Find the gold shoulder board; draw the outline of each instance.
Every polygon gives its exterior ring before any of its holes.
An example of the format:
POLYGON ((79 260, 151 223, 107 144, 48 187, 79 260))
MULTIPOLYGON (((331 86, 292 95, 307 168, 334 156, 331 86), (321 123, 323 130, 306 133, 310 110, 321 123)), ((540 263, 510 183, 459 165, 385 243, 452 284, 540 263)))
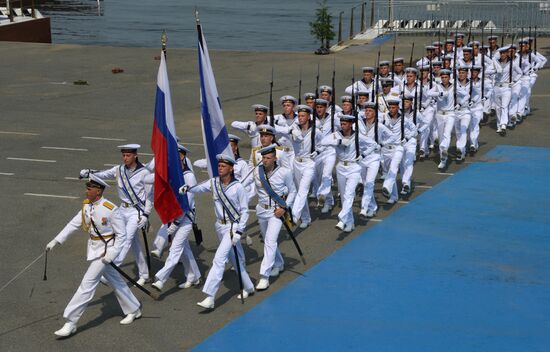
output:
POLYGON ((113 210, 114 206, 115 205, 107 201, 105 201, 101 204, 110 210, 113 210))

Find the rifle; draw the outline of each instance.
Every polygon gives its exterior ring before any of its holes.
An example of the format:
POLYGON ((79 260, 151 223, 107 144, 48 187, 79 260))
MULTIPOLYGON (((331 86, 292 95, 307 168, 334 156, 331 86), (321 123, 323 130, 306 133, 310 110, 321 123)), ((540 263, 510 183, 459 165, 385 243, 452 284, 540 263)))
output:
POLYGON ((455 31, 455 43, 453 57, 454 55, 453 62, 453 90, 454 88, 453 94, 453 98, 454 106, 458 105, 457 104, 457 81, 458 81, 456 68, 457 64, 457 54, 456 39, 458 28, 455 31))
MULTIPOLYGON (((485 54, 482 52, 481 51, 482 50, 480 47, 481 56, 481 98, 483 101, 484 97, 484 83, 485 61, 485 54)), ((481 40, 481 47, 483 47, 484 35, 484 29, 482 25, 481 40)))
MULTIPOLYGON (((492 58, 493 60, 493 52, 492 48, 489 47, 489 42, 488 44, 488 48, 491 60, 492 58)), ((490 32, 490 37, 488 38, 492 38, 493 34, 493 29, 492 26, 490 32)))
POLYGON ((416 80, 415 83, 415 90, 414 103, 413 118, 413 122, 416 126, 417 121, 417 117, 418 101, 418 88, 416 80))
MULTIPOLYGON (((419 111, 422 111, 423 92, 423 74, 424 62, 422 59, 421 63, 420 78, 420 102, 417 106, 416 104, 418 103, 415 101, 415 104, 418 108, 419 111)), ((415 124, 416 122, 416 112, 415 114, 415 124)), ((415 100, 416 100, 416 98, 415 96, 415 100)))
POLYGON ((302 70, 300 67, 299 79, 299 83, 298 100, 298 105, 301 105, 302 93, 301 94, 302 86, 302 70))
POLYGON ((415 44, 413 41, 412 45, 410 57, 409 63, 409 67, 412 67, 413 65, 413 60, 414 48, 415 44))
POLYGON ((404 124, 405 120, 405 110, 404 106, 405 96, 405 85, 403 85, 402 95, 401 110, 401 121, 400 125, 401 129, 401 139, 402 141, 405 137, 405 128, 404 124))
POLYGON ((355 67, 353 64, 352 69, 352 114, 355 118, 355 138, 356 158, 358 158, 360 153, 359 152, 359 132, 358 113, 356 107, 356 100, 355 96, 356 96, 354 88, 355 82, 354 73, 355 75, 355 67))
POLYGON ((394 78, 394 66, 395 52, 396 36, 398 35, 394 34, 394 38, 392 51, 392 55, 391 68, 392 73, 391 77, 393 81, 394 78))
POLYGON ((235 258, 237 275, 238 277, 239 284, 241 295, 241 303, 244 304, 244 288, 241 271, 239 258, 238 251, 236 245, 232 245, 235 258))
POLYGON ((274 73, 274 69, 272 66, 272 70, 270 86, 269 106, 270 114, 271 118, 270 123, 271 126, 274 126, 275 119, 273 101, 273 93, 274 73))
POLYGON ((294 234, 289 225, 288 222, 281 218, 279 218, 282 222, 292 240, 301 258, 303 264, 307 266, 306 261, 302 251, 296 239, 294 234))
POLYGON ((378 144, 378 93, 379 89, 378 82, 379 72, 380 52, 380 48, 379 48, 377 56, 376 70, 377 70, 375 85, 375 92, 373 100, 375 104, 375 113, 374 128, 375 140, 378 144))
POLYGON ((522 77, 523 75, 522 61, 523 51, 523 41, 524 33, 524 29, 522 26, 521 33, 521 37, 522 37, 519 44, 519 64, 520 68, 522 71, 522 77))
POLYGON ((529 52, 528 50, 529 57, 529 61, 530 67, 532 62, 531 53, 531 38, 530 40, 531 36, 531 26, 529 26, 528 38, 529 52))
MULTIPOLYGON (((149 247, 147 239, 147 232, 146 228, 142 227, 141 230, 144 242, 145 252, 146 252, 146 256, 148 271, 151 272, 151 261, 150 256, 149 247)), ((138 219, 141 219, 141 213, 138 209, 138 219)), ((148 225, 147 228, 148 230, 148 225)))
POLYGON ((535 26, 534 29, 534 53, 536 56, 537 50, 537 26, 535 26))
POLYGON ((319 96, 319 78, 320 64, 318 63, 316 80, 315 95, 315 103, 314 105, 312 117, 313 117, 313 122, 311 134, 311 148, 310 152, 313 153, 315 152, 315 143, 316 125, 317 115, 316 106, 316 102, 319 96))
POLYGON ((331 132, 334 132, 334 120, 335 110, 336 102, 335 104, 336 99, 335 88, 335 59, 334 57, 333 66, 332 81, 331 108, 331 132))
MULTIPOLYGON (((441 60, 441 29, 439 29, 438 32, 438 60, 441 60)), ((430 65, 431 63, 431 59, 433 58, 430 58, 430 65)))

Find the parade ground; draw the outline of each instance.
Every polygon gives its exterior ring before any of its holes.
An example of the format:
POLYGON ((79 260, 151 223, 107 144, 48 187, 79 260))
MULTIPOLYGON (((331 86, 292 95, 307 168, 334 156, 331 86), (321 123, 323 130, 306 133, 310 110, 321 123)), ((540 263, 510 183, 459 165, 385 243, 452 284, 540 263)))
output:
MULTIPOLYGON (((549 332, 550 297, 550 188, 547 181, 550 168, 549 69, 541 70, 531 98, 532 115, 504 137, 495 133, 494 118, 481 128, 479 153, 457 164, 451 147, 451 163, 443 173, 437 170, 438 157, 415 163, 413 194, 393 205, 386 204, 378 182, 374 191, 380 207, 376 217, 368 221, 359 218, 355 203, 356 228, 350 235, 336 230, 338 204, 328 217, 316 210, 311 200, 313 225, 296 233, 308 263, 303 265, 291 241, 281 232, 280 247, 287 265, 266 291, 257 292, 242 303, 236 299, 239 284, 235 272, 227 270, 216 300, 216 309, 207 313, 195 304, 205 298, 200 288, 180 289, 176 286, 183 281, 183 267, 176 267, 157 302, 133 288, 142 305, 143 317, 127 327, 118 324, 123 315, 110 288, 101 284, 79 323, 76 335, 60 341, 52 333, 63 325, 62 312, 78 286, 86 269, 86 233, 78 233, 48 254, 47 282, 44 278, 44 247, 81 208, 85 187, 77 175, 82 168, 104 169, 120 163, 119 144, 141 143, 140 161, 151 160, 151 140, 159 49, 123 48, 91 46, 0 43, 0 184, 2 217, 0 255, 0 351, 33 351, 116 350, 120 351, 233 350, 481 351, 545 351, 550 344, 549 332)), ((320 84, 330 84, 334 63, 336 67, 336 96, 340 97, 354 74, 359 79, 361 66, 375 66, 377 46, 357 46, 326 57, 297 52, 246 52, 209 50, 226 123, 253 119, 252 103, 268 104, 271 73, 273 67, 275 111, 281 94, 298 95, 298 79, 302 74, 302 94, 315 90, 315 75, 320 64, 320 84)), ((169 49, 167 55, 176 129, 192 160, 203 158, 196 49, 169 49)), ((211 195, 196 196, 197 221, 205 239, 201 247, 190 244, 205 279, 217 246, 211 195)), ((247 230, 255 243, 245 248, 248 272, 256 284, 263 251, 257 222, 252 212, 247 230)), ((396 55, 408 61, 412 42, 416 42, 415 60, 424 53, 419 48, 435 38, 398 38, 396 55)), ((138 277, 131 252, 121 269, 138 277)), ((161 223, 154 214, 148 240, 150 245, 161 223)), ((251 152, 247 137, 242 135, 241 155, 247 159, 251 152)), ((382 45, 382 59, 391 59, 391 42, 382 45)), ((546 55, 550 41, 539 38, 539 51, 546 55)), ((153 273, 161 269, 166 253, 160 260, 152 258, 153 273)), ((116 204, 120 203, 112 186, 105 196, 116 204)), ((206 172, 194 169, 199 181, 209 178, 206 172)))

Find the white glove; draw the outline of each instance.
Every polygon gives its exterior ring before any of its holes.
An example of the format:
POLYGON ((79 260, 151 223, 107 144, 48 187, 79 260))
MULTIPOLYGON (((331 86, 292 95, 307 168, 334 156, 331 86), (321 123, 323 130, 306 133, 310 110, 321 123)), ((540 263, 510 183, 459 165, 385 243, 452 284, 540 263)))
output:
POLYGON ((179 223, 175 222, 173 222, 169 225, 171 226, 168 226, 167 231, 168 236, 173 236, 175 234, 179 227, 179 223))
POLYGON ((474 102, 469 101, 471 102, 468 103, 468 107, 470 107, 470 108, 474 106, 474 102))
POLYGON ((57 242, 54 238, 53 240, 49 242, 46 246, 45 250, 47 251, 51 251, 59 242, 57 242))
POLYGON ((488 100, 486 99, 488 98, 484 97, 480 100, 484 103, 486 103, 484 102, 488 100))
POLYGON ((114 251, 107 251, 107 253, 101 258, 102 263, 106 264, 110 264, 116 258, 118 254, 114 251))
POLYGON ((257 129, 256 123, 252 122, 250 122, 249 121, 247 130, 250 132, 255 132, 257 129))
POLYGON ((442 93, 441 91, 439 94, 440 97, 443 97, 444 95, 443 91, 442 93))
POLYGON ((138 224, 138 228, 142 228, 142 229, 146 227, 148 223, 148 215, 143 213, 139 219, 138 224))
POLYGON ((79 174, 79 176, 81 179, 84 178, 88 178, 91 172, 91 170, 89 169, 82 169, 79 174))
POLYGON ((457 104, 454 106, 455 110, 459 110, 461 107, 461 105, 459 104, 457 104))
POLYGON ((319 152, 316 150, 314 151, 313 152, 309 154, 309 157, 313 159, 319 155, 319 152))
POLYGON ((189 186, 187 185, 183 185, 183 186, 179 188, 179 193, 183 195, 184 194, 188 192, 189 186))
POLYGON ((363 159, 363 155, 360 154, 357 158, 353 159, 357 162, 358 162, 362 160, 363 159))
POLYGON ((352 143, 352 139, 350 138, 342 138, 341 141, 341 145, 346 146, 346 147, 350 145, 352 143))
POLYGON ((241 233, 239 231, 235 231, 233 232, 232 233, 232 239, 231 239, 233 247, 234 246, 238 244, 241 238, 241 233))
POLYGON ((301 132, 298 128, 294 127, 291 129, 291 133, 294 138, 294 140, 303 140, 303 137, 301 132))

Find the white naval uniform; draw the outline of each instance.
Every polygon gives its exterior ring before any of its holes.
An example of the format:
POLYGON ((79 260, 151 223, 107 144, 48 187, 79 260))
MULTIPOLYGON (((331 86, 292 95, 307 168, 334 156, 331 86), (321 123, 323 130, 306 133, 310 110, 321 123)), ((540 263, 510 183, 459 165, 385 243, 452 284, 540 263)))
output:
MULTIPOLYGON (((519 113, 518 106, 519 108, 519 100, 522 95, 524 95, 523 90, 522 78, 525 72, 520 68, 519 61, 519 57, 517 53, 514 59, 514 66, 518 65, 516 66, 520 69, 518 70, 513 69, 512 78, 511 97, 508 114, 509 118, 508 126, 512 128, 515 123, 515 118, 519 113)), ((523 61, 522 64, 523 67, 523 61)))
POLYGON ((526 115, 526 110, 530 99, 531 91, 531 73, 535 72, 538 68, 539 62, 538 58, 532 53, 527 54, 523 54, 521 57, 521 67, 523 74, 521 77, 521 88, 520 95, 517 103, 516 114, 522 117, 526 115))
MULTIPOLYGON (((325 197, 325 203, 332 208, 334 205, 334 199, 331 190, 333 179, 333 172, 336 161, 336 154, 334 148, 326 148, 321 145, 317 148, 319 155, 315 158, 316 170, 315 181, 313 184, 313 189, 314 193, 319 200, 320 195, 325 197)), ((332 124, 331 119, 332 117, 330 113, 328 113, 322 118, 317 118, 316 122, 317 128, 321 131, 320 135, 322 135, 321 141, 328 135, 332 134, 332 124)), ((339 119, 339 113, 335 113, 334 118, 334 131, 339 130, 340 126, 339 119)))
POLYGON ((260 134, 257 129, 257 126, 264 124, 270 124, 271 118, 270 116, 266 116, 266 118, 263 122, 259 124, 254 121, 235 121, 231 123, 232 127, 248 135, 250 139, 251 147, 256 147, 260 145, 260 137, 259 139, 260 134))
POLYGON ((469 96, 470 82, 467 78, 465 83, 458 81, 456 86, 457 88, 456 99, 457 99, 456 103, 461 106, 457 109, 455 107, 455 123, 456 147, 459 153, 461 153, 464 158, 465 154, 465 149, 467 141, 467 132, 470 125, 471 118, 471 114, 470 109, 468 105, 469 101, 469 96))
MULTIPOLYGON (((371 210, 372 212, 376 212, 378 208, 374 194, 374 186, 381 162, 380 149, 374 151, 359 161, 362 168, 362 182, 364 186, 362 199, 361 202, 361 209, 367 210, 371 210)), ((368 138, 374 141, 375 139, 375 130, 374 123, 370 124, 366 123, 362 120, 360 120, 360 132, 368 138)), ((386 127, 379 127, 383 124, 378 123, 378 131, 380 136, 380 129, 386 127)))
POLYGON ((292 169, 293 165, 294 152, 292 148, 292 142, 287 134, 289 127, 297 121, 297 115, 295 112, 294 115, 287 117, 286 115, 280 114, 275 116, 275 134, 278 144, 283 147, 283 156, 280 160, 280 164, 288 169, 292 169))
MULTIPOLYGON (((416 154, 417 140, 416 138, 418 130, 414 122, 414 112, 411 110, 405 113, 406 124, 413 129, 411 133, 407 134, 408 137, 406 143, 403 145, 404 151, 403 157, 400 166, 400 170, 402 177, 402 186, 406 185, 411 186, 411 180, 413 172, 414 164, 416 158, 416 154)), ((418 121, 422 120, 422 112, 417 112, 416 120, 418 125, 418 121)))
POLYGON ((120 253, 125 243, 125 227, 119 209, 106 199, 102 197, 100 199, 92 203, 87 200, 84 201, 82 208, 54 239, 62 245, 74 232, 81 228, 87 232, 89 236, 87 247, 87 259, 90 263, 78 289, 65 309, 63 316, 68 321, 75 323, 80 319, 88 304, 92 300, 102 275, 108 280, 125 315, 135 312, 140 307, 140 303, 130 290, 127 284, 116 270, 108 264, 104 264, 101 260, 105 253, 120 253), (106 245, 97 234, 95 229, 92 225, 92 219, 98 231, 107 243, 106 245))
POLYGON ((359 132, 359 153, 357 153, 355 141, 355 132, 350 136, 343 136, 339 130, 331 134, 323 139, 322 144, 335 149, 338 161, 336 168, 338 187, 342 203, 342 208, 338 215, 339 220, 348 226, 354 224, 353 209, 353 203, 356 188, 361 180, 361 165, 358 163, 364 152, 371 153, 377 145, 373 140, 369 140, 359 132))
POLYGON ((450 146, 451 136, 455 121, 454 100, 454 90, 452 82, 449 82, 448 87, 445 87, 441 84, 434 84, 433 88, 429 90, 428 95, 436 100, 436 123, 438 132, 440 155, 441 161, 446 161, 446 156, 444 156, 450 146))
POLYGON ((364 80, 362 79, 358 81, 357 81, 353 84, 349 86, 345 89, 345 93, 349 95, 355 94, 356 95, 359 93, 368 93, 369 95, 369 99, 372 99, 371 94, 372 96, 374 85, 374 81, 370 80, 372 81, 368 83, 364 80))
POLYGON ((468 132, 471 148, 472 146, 477 150, 479 147, 478 138, 480 129, 479 125, 483 117, 483 103, 481 99, 481 80, 478 76, 478 79, 473 82, 471 98, 471 108, 470 106, 471 118, 470 123, 468 128, 468 132))
MULTIPOLYGON (((215 223, 215 229, 220 242, 214 257, 212 267, 209 272, 204 286, 202 291, 209 296, 215 297, 223 277, 226 261, 230 260, 233 267, 237 269, 232 242, 232 232, 238 231, 244 234, 248 217, 248 199, 244 188, 242 184, 236 180, 231 181, 227 186, 221 184, 225 194, 231 203, 235 207, 239 214, 238 221, 232 222, 225 210, 215 188, 214 182, 220 178, 217 177, 206 181, 188 190, 189 193, 195 193, 212 192, 214 203, 214 208, 217 220, 215 223)), ((241 274, 244 290, 253 291, 254 287, 246 270, 245 263, 245 255, 240 241, 235 245, 238 254, 241 274)))
POLYGON ((379 136, 382 147, 383 167, 385 174, 383 186, 385 188, 390 192, 390 202, 397 201, 398 197, 396 181, 399 168, 401 164, 404 153, 403 139, 409 140, 416 137, 416 128, 412 122, 407 119, 404 122, 404 134, 402 137, 401 124, 401 114, 398 112, 398 118, 393 118, 387 117, 384 125, 387 129, 379 129, 379 136))
MULTIPOLYGON (((262 235, 264 239, 264 254, 260 268, 260 276, 267 279, 270 275, 273 268, 283 269, 284 265, 284 261, 278 246, 278 238, 282 224, 282 219, 275 217, 274 212, 278 205, 269 195, 261 183, 259 176, 259 168, 254 170, 254 180, 258 196, 258 203, 256 207, 256 214, 262 235)), ((294 183, 292 172, 287 168, 276 165, 274 169, 270 173, 266 173, 266 177, 274 192, 285 199, 287 206, 291 208, 294 206, 297 193, 294 183)))
MULTIPOLYGON (((423 101, 420 102, 421 109, 418 111, 422 113, 422 118, 417 120, 418 125, 419 129, 420 139, 419 143, 420 143, 419 149, 425 152, 427 157, 430 135, 432 129, 435 125, 436 104, 433 98, 429 94, 430 87, 430 83, 429 78, 427 81, 422 83, 422 96, 420 96, 420 91, 418 94, 418 99, 423 101)), ((432 89, 434 83, 432 81, 432 89)))
POLYGON ((496 105, 497 121, 497 127, 506 126, 508 125, 509 117, 509 109, 511 100, 513 80, 510 76, 510 65, 512 65, 512 76, 517 73, 521 75, 521 70, 518 65, 510 62, 503 63, 498 59, 493 59, 496 69, 494 89, 494 97, 496 105))
MULTIPOLYGON (((158 271, 155 275, 156 279, 165 283, 179 260, 183 263, 186 281, 191 282, 196 282, 201 276, 201 274, 191 249, 188 237, 192 230, 193 223, 191 220, 194 216, 191 210, 187 215, 185 214, 178 220, 180 223, 179 227, 175 233, 171 243, 168 256, 164 264, 163 268, 158 271)), ((188 170, 183 173, 184 179, 184 184, 190 187, 196 186, 197 182, 195 176, 191 171, 188 170)), ((194 197, 194 193, 187 193, 189 209, 195 209, 194 197)), ((163 223, 163 232, 167 235, 166 231, 167 225, 163 223)))
POLYGON ((381 89, 378 95, 378 109, 379 117, 383 117, 388 111, 389 107, 388 106, 387 101, 393 99, 397 99, 400 97, 401 93, 398 87, 394 86, 395 87, 392 87, 388 94, 384 94, 382 90, 381 89))
MULTIPOLYGON (((258 166, 257 165, 262 161, 262 156, 260 150, 265 146, 258 146, 251 149, 251 155, 248 163, 249 167, 249 171, 258 166)), ((281 146, 277 145, 276 148, 276 157, 279 165, 287 164, 282 159, 286 158, 285 148, 281 146)), ((248 185, 249 182, 244 182, 244 184, 248 185)), ((255 190, 255 186, 251 186, 255 190)), ((252 175, 248 176, 252 178, 252 175)), ((251 185, 254 185, 252 182, 251 185)))
MULTIPOLYGON (((488 114, 495 106, 494 99, 494 80, 496 72, 495 63, 490 57, 486 55, 484 61, 484 66, 482 72, 480 72, 480 78, 483 77, 484 81, 484 96, 485 100, 483 103, 483 112, 488 114)), ((481 65, 482 61, 476 61, 481 65)))
POLYGON ((134 170, 130 170, 122 164, 103 171, 96 172, 93 174, 102 179, 116 179, 118 196, 121 201, 120 212, 125 225, 126 237, 124 245, 119 255, 113 262, 117 265, 121 265, 131 247, 137 264, 140 278, 149 279, 149 273, 146 260, 140 243, 139 236, 136 236, 139 230, 137 225, 140 217, 144 214, 150 214, 153 207, 151 187, 150 179, 153 174, 139 162, 137 166, 134 170), (130 190, 125 186, 123 180, 126 176, 127 175, 129 180, 130 190), (125 187, 129 193, 126 193, 125 187))

